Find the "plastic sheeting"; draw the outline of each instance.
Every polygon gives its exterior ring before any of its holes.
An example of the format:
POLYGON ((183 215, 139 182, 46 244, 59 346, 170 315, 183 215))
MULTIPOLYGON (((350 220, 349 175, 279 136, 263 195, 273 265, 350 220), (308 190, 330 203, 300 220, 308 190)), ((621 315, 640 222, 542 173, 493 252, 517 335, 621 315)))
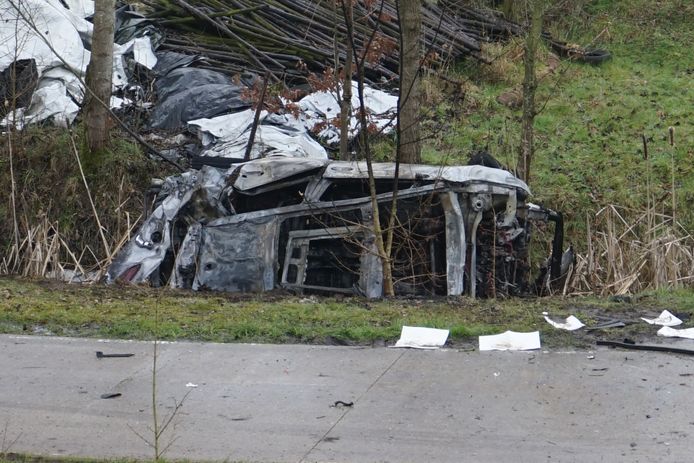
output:
POLYGON ((211 118, 248 108, 251 104, 240 97, 244 87, 233 83, 229 77, 219 72, 203 69, 184 67, 178 67, 161 76, 155 83, 155 88, 159 99, 150 116, 150 124, 152 128, 163 129, 171 129, 184 127, 187 122, 203 118, 211 118))
POLYGON ((657 333, 658 336, 671 337, 690 339, 694 339, 694 328, 680 329, 675 329, 668 326, 663 326, 657 333))
MULTIPOLYGON (((331 93, 322 91, 305 96, 299 103, 301 111, 298 117, 287 114, 270 114, 262 111, 251 154, 252 159, 274 155, 326 159, 328 152, 310 135, 318 124, 326 126, 316 135, 329 145, 339 142, 339 129, 329 122, 339 115, 339 104, 331 93)), ((208 104, 190 99, 187 94, 197 92, 190 88, 190 78, 199 75, 196 81, 207 92, 220 91, 215 87, 210 87, 205 83, 219 78, 215 72, 184 68, 173 71, 157 84, 157 88, 164 100, 155 110, 152 116, 152 127, 172 127, 194 114, 202 114, 225 110, 221 105, 234 106, 237 102, 233 97, 217 104, 213 95, 208 94, 208 104)), ((202 156, 243 159, 255 113, 250 109, 214 117, 205 116, 189 122, 189 129, 198 134, 203 146, 202 156)), ((391 127, 397 104, 397 96, 366 87, 365 92, 365 101, 369 115, 369 122, 385 132, 391 127)), ((351 136, 357 135, 360 125, 354 116, 350 123, 351 136)), ((354 97, 352 104, 358 107, 358 98, 354 97)))
POLYGON ((679 325, 683 323, 678 317, 666 310, 663 310, 658 318, 652 319, 641 317, 641 319, 648 323, 652 325, 659 325, 669 327, 675 326, 679 325))
MULTIPOLYGON (((14 124, 17 128, 27 124, 51 119, 59 125, 67 125, 75 119, 84 96, 84 91, 79 78, 84 78, 91 55, 89 51, 93 25, 85 19, 94 13, 94 1, 87 0, 0 0, 0 71, 7 69, 13 62, 23 60, 34 60, 39 78, 38 83, 29 103, 1 121, 0 125, 14 124)), ((131 27, 131 39, 122 45, 114 44, 114 62, 113 85, 115 90, 124 88, 129 84, 123 61, 123 54, 133 52, 136 61, 149 69, 156 64, 156 58, 152 52, 150 38, 134 37, 144 31, 134 32, 131 27)), ((115 99, 116 105, 123 105, 124 99, 115 99)), ((140 17, 136 24, 146 20, 140 17)))
MULTIPOLYGON (((321 145, 312 138, 301 120, 289 115, 270 114, 263 111, 257 128, 251 153, 251 159, 272 156, 284 156, 304 158, 327 159, 327 152, 321 145)), ((230 114, 211 119, 201 119, 190 122, 189 127, 198 133, 205 147, 201 155, 239 159, 243 159, 249 141, 251 129, 255 114, 255 110, 249 109, 238 113, 230 114)))
MULTIPOLYGON (((305 123, 308 129, 313 131, 314 127, 324 126, 316 135, 330 145, 338 144, 340 140, 340 129, 332 124, 333 120, 340 115, 340 106, 334 93, 323 91, 319 91, 308 95, 300 100, 299 104, 305 116, 305 123)), ((397 109, 398 97, 376 89, 366 86, 364 90, 364 97, 369 123, 386 134, 395 128, 395 116, 397 109)), ((360 124, 353 111, 350 120, 349 138, 353 138, 360 131, 360 124)), ((351 104, 353 108, 360 108, 358 93, 358 83, 352 82, 352 97, 351 104)))
POLYGON ((546 315, 544 317, 547 322, 556 328, 565 330, 569 331, 573 331, 581 328, 585 326, 578 318, 572 315, 566 318, 564 322, 556 322, 552 320, 546 315))

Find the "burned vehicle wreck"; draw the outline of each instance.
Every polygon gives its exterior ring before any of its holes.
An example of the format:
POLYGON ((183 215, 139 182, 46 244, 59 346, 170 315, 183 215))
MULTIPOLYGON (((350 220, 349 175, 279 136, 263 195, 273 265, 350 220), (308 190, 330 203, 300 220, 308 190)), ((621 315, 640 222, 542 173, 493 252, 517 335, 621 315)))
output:
MULTIPOLYGON (((375 298, 383 295, 382 265, 375 247, 372 210, 366 163, 272 156, 230 166, 227 170, 205 166, 167 179, 154 194, 153 209, 135 237, 120 251, 107 273, 108 282, 121 281, 200 290, 233 291, 267 291, 280 287, 299 292, 349 293, 375 298)), ((553 253, 538 281, 559 279, 563 230, 560 214, 528 202, 530 191, 525 183, 505 170, 477 165, 447 167, 400 164, 397 185, 397 215, 391 259, 395 290, 397 294, 468 295, 473 297, 512 296, 535 292, 539 283, 530 283, 529 247, 533 223, 554 221, 553 253)), ((374 163, 373 172, 382 223, 386 221, 394 190, 395 163, 374 163)))

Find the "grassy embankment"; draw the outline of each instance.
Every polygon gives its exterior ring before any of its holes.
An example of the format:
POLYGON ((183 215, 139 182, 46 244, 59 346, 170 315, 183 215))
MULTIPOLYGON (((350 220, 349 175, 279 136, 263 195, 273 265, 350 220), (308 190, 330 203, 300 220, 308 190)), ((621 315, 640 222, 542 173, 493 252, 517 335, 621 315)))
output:
POLYGON ((152 339, 155 332, 163 340, 181 339, 218 342, 316 343, 378 345, 396 340, 403 325, 425 326, 450 329, 454 346, 474 341, 476 336, 511 330, 521 331, 540 330, 546 344, 589 345, 593 339, 584 334, 576 335, 557 331, 544 321, 541 313, 546 310, 556 319, 573 313, 589 325, 602 316, 637 322, 628 329, 598 334, 604 336, 652 337, 656 334, 654 328, 637 320, 639 316, 667 309, 694 315, 694 293, 685 291, 652 293, 624 302, 595 298, 556 298, 472 301, 468 298, 437 299, 404 299, 370 302, 355 298, 304 298, 277 293, 250 295, 195 294, 188 292, 164 291, 141 287, 93 286, 83 287, 43 282, 37 283, 4 278, 0 280, 0 332, 6 333, 144 339, 152 339))
MULTIPOLYGON (((593 42, 595 47, 608 49, 614 58, 598 66, 563 60, 555 72, 542 79, 538 91, 539 113, 536 119, 536 154, 533 162, 531 184, 536 200, 566 213, 568 235, 577 245, 585 241, 585 214, 591 215, 611 203, 637 211, 646 209, 647 173, 651 171, 651 195, 659 204, 658 211, 671 214, 671 167, 674 159, 677 218, 687 230, 694 230, 694 117, 694 55, 690 45, 694 40, 694 3, 678 0, 659 2, 640 0, 635 2, 581 1, 570 7, 571 11, 550 10, 550 20, 546 28, 557 38, 584 45, 593 42), (643 159, 641 134, 646 136, 649 147, 649 161, 643 159), (675 129, 675 147, 669 146, 668 127, 675 129)), ((458 70, 470 83, 461 117, 427 149, 426 160, 437 163, 442 157, 451 163, 465 160, 471 149, 486 147, 507 166, 515 167, 519 143, 521 109, 508 109, 496 101, 499 95, 519 85, 522 80, 522 47, 518 40, 503 46, 489 46, 486 54, 495 60, 491 66, 464 64, 458 70)))

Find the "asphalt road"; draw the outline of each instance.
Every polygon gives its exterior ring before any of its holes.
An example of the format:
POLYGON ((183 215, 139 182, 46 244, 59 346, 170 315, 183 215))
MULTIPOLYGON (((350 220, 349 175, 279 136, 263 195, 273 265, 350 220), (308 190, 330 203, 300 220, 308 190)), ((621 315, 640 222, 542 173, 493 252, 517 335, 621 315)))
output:
MULTIPOLYGON (((229 345, 182 343, 159 344, 157 385, 160 418, 164 418, 185 396, 185 401, 160 440, 162 447, 173 441, 165 456, 170 459, 282 462, 655 462, 691 462, 694 458, 694 404, 691 399, 694 382, 694 358, 679 355, 602 349, 594 352, 461 352, 453 350, 421 351, 380 348, 327 347, 292 345, 229 345), (337 401, 354 402, 353 407, 332 406, 337 401)), ((152 457, 152 450, 139 436, 151 439, 152 343, 146 343, 0 335, 0 442, 11 451, 37 454, 103 457, 152 457), (136 354, 129 358, 96 358, 95 352, 136 354), (101 399, 106 393, 121 393, 120 397, 101 399)), ((685 341, 677 345, 694 347, 694 341, 685 341)))

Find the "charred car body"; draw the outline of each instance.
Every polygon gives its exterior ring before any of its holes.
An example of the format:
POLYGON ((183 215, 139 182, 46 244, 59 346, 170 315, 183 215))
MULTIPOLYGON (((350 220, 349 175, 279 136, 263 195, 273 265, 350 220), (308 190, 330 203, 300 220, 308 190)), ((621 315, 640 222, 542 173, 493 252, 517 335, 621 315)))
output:
MULTIPOLYGON (((153 210, 134 238, 121 251, 109 269, 107 279, 140 282, 197 290, 242 291, 268 291, 279 287, 300 291, 342 292, 373 297, 382 296, 382 266, 374 245, 373 216, 366 163, 272 156, 231 166, 227 171, 209 167, 168 178, 156 194, 153 210)), ((537 281, 557 280, 561 275, 562 223, 560 214, 527 202, 530 192, 526 184, 505 170, 477 165, 448 167, 400 164, 397 183, 394 163, 377 163, 372 166, 380 213, 385 224, 394 191, 397 187, 397 215, 391 259, 396 293, 485 296, 520 295, 536 291, 537 283, 530 283, 528 252, 533 221, 555 221, 553 252, 546 266, 547 277, 541 275, 537 281)))

